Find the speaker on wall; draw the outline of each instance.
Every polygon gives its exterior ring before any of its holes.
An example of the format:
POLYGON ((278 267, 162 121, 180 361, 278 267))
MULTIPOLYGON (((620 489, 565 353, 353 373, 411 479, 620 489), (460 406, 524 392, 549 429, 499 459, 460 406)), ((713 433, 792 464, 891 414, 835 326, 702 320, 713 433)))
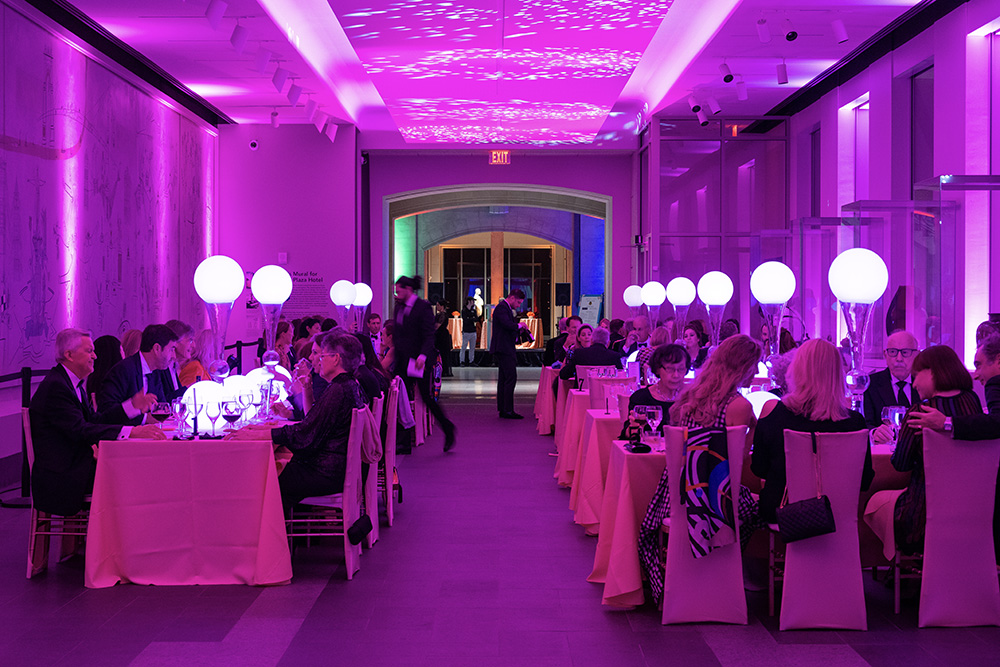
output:
POLYGON ((555 283, 555 306, 571 306, 572 291, 571 287, 571 283, 555 283))
POLYGON ((443 282, 429 282, 427 290, 427 300, 432 304, 433 304, 444 299, 444 293, 445 291, 443 282))

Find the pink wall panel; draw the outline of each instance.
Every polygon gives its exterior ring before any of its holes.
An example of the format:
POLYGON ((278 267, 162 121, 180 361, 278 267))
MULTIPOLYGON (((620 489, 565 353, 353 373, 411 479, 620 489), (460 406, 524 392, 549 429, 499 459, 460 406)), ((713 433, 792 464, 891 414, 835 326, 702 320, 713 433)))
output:
MULTIPOLYGON (((297 306, 326 316, 332 308, 329 298, 320 299, 319 291, 327 294, 334 281, 344 278, 355 281, 356 226, 355 221, 356 147, 354 127, 345 125, 339 127, 334 144, 311 125, 283 125, 276 129, 268 125, 241 125, 221 128, 219 142, 219 252, 235 259, 247 273, 266 265, 278 263, 280 253, 287 253, 286 269, 291 273, 316 273, 308 283, 296 282, 287 310, 294 317, 297 306), (306 292, 312 292, 313 300, 303 303, 306 292), (252 140, 259 142, 257 150, 248 148, 252 140)), ((259 311, 246 309, 248 288, 235 304, 227 341, 256 339, 260 334, 259 311)))

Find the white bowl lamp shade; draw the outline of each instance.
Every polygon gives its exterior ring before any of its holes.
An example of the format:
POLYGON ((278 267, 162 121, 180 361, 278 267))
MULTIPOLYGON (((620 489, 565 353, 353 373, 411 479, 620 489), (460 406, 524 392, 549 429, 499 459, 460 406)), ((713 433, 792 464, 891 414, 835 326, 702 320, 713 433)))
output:
POLYGON ((625 289, 623 296, 624 301, 627 306, 631 308, 635 308, 643 305, 642 292, 642 288, 637 285, 631 285, 625 289))
POLYGON ((667 293, 663 285, 657 281, 649 281, 643 285, 641 290, 642 300, 647 306, 660 306, 666 299, 667 293))
POLYGON ((762 264, 753 271, 750 280, 750 291, 759 303, 766 305, 775 304, 785 304, 789 301, 795 290, 796 282, 794 274, 790 268, 782 262, 770 261, 762 264))
POLYGON ((350 307, 353 303, 356 297, 356 289, 353 283, 347 280, 339 280, 331 287, 330 294, 331 301, 337 306, 346 307, 350 307))
POLYGON ((362 282, 359 282, 354 284, 356 295, 352 305, 361 308, 367 307, 371 303, 373 296, 373 291, 368 285, 362 282))
POLYGON ((668 301, 675 307, 680 307, 689 306, 694 300, 697 294, 695 284, 689 279, 685 277, 676 277, 670 281, 666 287, 666 296, 668 301))
POLYGON ((244 286, 244 272, 238 263, 231 258, 221 255, 215 255, 202 261, 196 269, 194 276, 194 286, 197 294, 206 304, 232 304, 242 293, 244 286))
POLYGON ((731 299, 734 292, 734 287, 730 278, 724 273, 720 271, 711 271, 702 276, 697 285, 697 293, 702 302, 709 306, 725 306, 731 299))
POLYGON ((832 292, 841 303, 871 304, 878 300, 884 293, 888 285, 888 272, 885 262, 873 251, 863 248, 853 248, 840 253, 831 264, 828 275, 829 284, 832 292))
POLYGON ((752 407, 755 417, 759 419, 763 408, 766 403, 773 400, 780 400, 779 396, 767 391, 754 391, 746 396, 752 407))
POLYGON ((293 285, 291 277, 285 269, 276 265, 266 265, 255 272, 251 282, 251 290, 255 299, 262 304, 273 305, 283 304, 290 296, 293 285))

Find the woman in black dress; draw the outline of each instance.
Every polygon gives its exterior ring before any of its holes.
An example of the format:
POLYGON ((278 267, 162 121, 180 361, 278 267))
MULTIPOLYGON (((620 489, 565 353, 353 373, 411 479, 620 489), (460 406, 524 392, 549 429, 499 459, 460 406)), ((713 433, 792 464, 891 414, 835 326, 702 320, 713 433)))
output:
POLYGON ((690 364, 690 358, 684 348, 675 344, 667 344, 656 347, 649 361, 649 369, 660 379, 657 383, 639 389, 632 394, 629 400, 629 417, 624 424, 620 438, 625 439, 628 428, 635 425, 635 406, 661 406, 663 418, 658 430, 661 435, 671 406, 684 385, 684 379, 690 364))

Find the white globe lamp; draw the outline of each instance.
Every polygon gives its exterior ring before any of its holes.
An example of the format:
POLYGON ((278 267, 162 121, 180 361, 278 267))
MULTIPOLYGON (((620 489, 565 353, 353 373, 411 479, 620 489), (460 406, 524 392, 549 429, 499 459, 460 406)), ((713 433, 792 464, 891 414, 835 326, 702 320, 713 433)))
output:
POLYGON ((353 323, 355 332, 361 331, 367 309, 373 298, 373 290, 364 282, 354 283, 355 293, 355 297, 353 301, 351 310, 354 316, 353 323))
POLYGON ((649 315, 651 329, 656 327, 659 313, 659 308, 666 299, 666 291, 664 286, 658 281, 649 281, 643 285, 641 292, 643 302, 647 307, 649 315))
POLYGON ((785 307, 795 290, 796 282, 794 274, 790 268, 782 262, 770 261, 761 264, 751 273, 750 286, 751 292, 760 305, 764 315, 765 323, 768 328, 768 343, 767 358, 770 359, 779 352, 780 325, 785 307))
POLYGON ((276 330, 283 304, 291 295, 293 284, 291 277, 285 269, 276 265, 266 265, 258 270, 254 275, 251 281, 251 288, 254 298, 260 303, 264 321, 265 343, 266 350, 262 358, 263 365, 271 370, 279 364, 280 357, 276 349, 276 330))
POLYGON ((623 297, 624 302, 630 309, 633 318, 639 315, 643 303, 642 294, 642 288, 638 285, 631 285, 624 290, 623 297))
POLYGON ((884 293, 888 285, 888 271, 885 263, 880 256, 870 250, 862 248, 852 248, 840 253, 831 264, 828 274, 828 279, 831 290, 839 302, 840 309, 844 316, 851 345, 851 368, 846 378, 854 409, 860 408, 863 395, 869 386, 870 378, 863 368, 863 349, 874 304, 884 293))
POLYGON ((706 306, 708 312, 712 332, 711 337, 711 344, 714 349, 719 343, 719 333, 726 306, 733 296, 734 288, 732 281, 729 276, 720 271, 710 271, 701 277, 697 285, 697 293, 699 298, 706 306))
POLYGON ((353 282, 346 280, 337 280, 330 289, 330 296, 335 308, 337 321, 346 328, 350 326, 348 322, 350 315, 352 306, 357 296, 357 291, 353 282))
POLYGON ((224 343, 233 303, 242 293, 244 286, 244 271, 234 259, 221 255, 217 255, 204 259, 195 270, 193 281, 196 292, 205 304, 214 337, 212 355, 208 370, 214 380, 221 381, 229 374, 229 367, 224 358, 224 343))

